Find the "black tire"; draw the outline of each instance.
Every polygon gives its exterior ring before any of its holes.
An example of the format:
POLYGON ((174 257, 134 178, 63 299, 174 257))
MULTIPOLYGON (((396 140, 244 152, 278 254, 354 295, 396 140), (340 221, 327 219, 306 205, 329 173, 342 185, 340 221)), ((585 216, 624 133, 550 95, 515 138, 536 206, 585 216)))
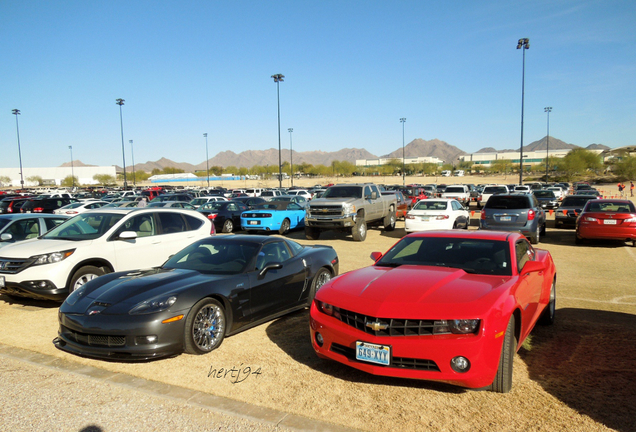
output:
POLYGON ((70 281, 69 286, 69 294, 76 290, 89 281, 107 273, 103 269, 93 266, 84 266, 77 270, 73 275, 70 281))
POLYGON ((541 236, 544 237, 546 236, 546 227, 547 223, 544 223, 541 228, 541 236))
POLYGON ((284 234, 288 232, 290 228, 290 220, 286 218, 286 219, 283 220, 279 229, 279 234, 283 235, 284 234))
POLYGON ((388 215, 384 218, 383 225, 385 231, 391 231, 395 230, 396 220, 396 214, 395 209, 391 208, 388 215))
POLYGON ((542 325, 550 325, 554 324, 555 320, 556 304, 556 281, 553 281, 550 291, 550 297, 549 302, 539 318, 538 323, 542 325))
POLYGON ((362 217, 357 217, 355 225, 352 230, 353 241, 365 241, 367 234, 367 225, 365 219, 362 217))
POLYGON ((326 283, 330 280, 332 276, 331 272, 327 269, 323 267, 317 272, 312 280, 307 305, 310 306, 313 301, 318 290, 326 283))
POLYGON ((316 228, 312 227, 305 227, 305 235, 307 240, 318 240, 320 236, 320 230, 316 228))
POLYGON ((226 219, 223 224, 222 228, 222 232, 225 233, 232 233, 234 229, 234 224, 232 220, 233 219, 226 219))
POLYGON ((220 346, 224 338, 226 329, 226 316, 222 305, 216 300, 209 298, 204 298, 195 304, 191 309, 186 320, 184 333, 185 349, 186 353, 197 355, 206 354, 212 351, 220 346))
POLYGON ((536 231, 534 235, 530 237, 530 240, 531 244, 538 244, 540 240, 541 234, 541 226, 537 225, 536 231))
POLYGON ((517 343, 515 335, 515 320, 514 316, 511 316, 506 330, 502 347, 498 369, 494 380, 488 390, 499 393, 508 393, 512 387, 514 355, 516 351, 516 347, 517 343))
POLYGON ((580 245, 584 244, 584 240, 575 233, 575 243, 576 245, 580 245))

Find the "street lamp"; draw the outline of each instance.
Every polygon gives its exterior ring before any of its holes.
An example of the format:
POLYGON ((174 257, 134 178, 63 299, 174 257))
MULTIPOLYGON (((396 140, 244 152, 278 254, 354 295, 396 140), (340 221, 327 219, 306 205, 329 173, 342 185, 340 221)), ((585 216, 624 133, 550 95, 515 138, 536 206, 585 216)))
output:
POLYGON ((402 169, 403 183, 403 187, 405 187, 405 149, 404 144, 405 146, 404 131, 404 124, 406 120, 406 118, 400 118, 400 122, 402 123, 403 129, 403 165, 402 169))
POLYGON ((131 147, 132 164, 133 176, 133 184, 135 188, 136 186, 135 165, 134 160, 134 155, 133 140, 129 140, 129 143, 131 147))
POLYGON ((291 181, 291 185, 293 188, 293 162, 292 143, 292 136, 293 128, 288 128, 288 130, 290 134, 290 163, 291 181))
POLYGON ((20 141, 19 132, 18 115, 20 115, 20 110, 18 109, 13 109, 12 112, 16 117, 16 123, 17 139, 19 155, 20 175, 21 190, 22 189, 24 189, 23 171, 22 167, 21 152, 20 141))
POLYGON ((546 183, 548 182, 549 168, 548 170, 549 144, 549 116, 552 109, 552 107, 545 107, 543 111, 547 113, 547 132, 546 153, 546 183))
POLYGON ((207 184, 208 188, 210 187, 209 178, 209 166, 208 147, 208 135, 207 133, 203 133, 204 138, 205 136, 206 146, 206 170, 207 184))
POLYGON ((281 146, 280 123, 280 106, 279 87, 279 83, 283 81, 284 75, 280 74, 276 74, 271 76, 277 84, 277 90, 278 112, 278 134, 279 156, 279 164, 278 162, 279 170, 279 187, 282 188, 282 169, 281 150, 281 146))
POLYGON ((74 166, 73 161, 72 146, 68 146, 68 147, 70 151, 71 160, 72 176, 72 186, 73 190, 75 188, 74 179, 74 166))
POLYGON ((122 151, 123 165, 124 183, 124 190, 127 190, 126 168, 125 159, 124 137, 123 128, 122 105, 123 107, 125 100, 120 98, 116 100, 116 104, 119 105, 120 109, 120 121, 121 129, 122 151))
POLYGON ((522 77, 522 96, 521 119, 521 137, 520 158, 520 162, 519 185, 524 184, 522 183, 523 175, 523 142, 524 102, 525 71, 525 50, 529 48, 529 38, 523 38, 518 40, 517 49, 522 49, 523 56, 522 77))

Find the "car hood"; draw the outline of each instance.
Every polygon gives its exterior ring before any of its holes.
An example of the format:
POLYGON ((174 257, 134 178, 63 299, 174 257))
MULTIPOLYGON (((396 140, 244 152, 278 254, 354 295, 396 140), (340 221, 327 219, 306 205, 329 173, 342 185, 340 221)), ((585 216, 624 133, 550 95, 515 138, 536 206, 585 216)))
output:
POLYGON ((41 239, 35 238, 8 245, 1 250, 0 256, 4 257, 19 258, 28 258, 32 256, 61 251, 77 248, 80 245, 84 246, 91 243, 92 240, 73 241, 63 240, 41 239))
MULTIPOLYGON (((84 292, 77 301, 73 296, 69 296, 60 309, 64 313, 74 313, 83 314, 97 305, 101 308, 101 314, 127 314, 132 307, 141 302, 165 294, 177 294, 204 283, 208 283, 236 276, 203 274, 193 270, 153 268, 146 270, 113 273, 103 276, 87 284, 84 292)), ((186 308, 192 305, 181 305, 186 308)), ((183 309, 177 306, 177 310, 183 309)))
POLYGON ((370 316, 392 318, 415 318, 425 316, 429 319, 448 319, 470 315, 474 317, 483 315, 501 294, 513 284, 511 276, 498 276, 469 274, 460 269, 439 267, 403 265, 396 268, 373 266, 347 273, 333 279, 329 284, 322 287, 316 296, 317 299, 341 308, 370 316))

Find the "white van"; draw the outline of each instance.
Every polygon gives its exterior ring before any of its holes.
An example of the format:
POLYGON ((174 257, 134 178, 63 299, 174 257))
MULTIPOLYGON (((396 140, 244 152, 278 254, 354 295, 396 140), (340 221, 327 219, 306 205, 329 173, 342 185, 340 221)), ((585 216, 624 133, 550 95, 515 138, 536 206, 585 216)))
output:
POLYGON ((441 173, 442 176, 446 177, 450 177, 451 175, 451 171, 449 170, 443 170, 441 173))
POLYGON ((464 170, 457 170, 455 171, 454 172, 454 176, 464 176, 464 170))

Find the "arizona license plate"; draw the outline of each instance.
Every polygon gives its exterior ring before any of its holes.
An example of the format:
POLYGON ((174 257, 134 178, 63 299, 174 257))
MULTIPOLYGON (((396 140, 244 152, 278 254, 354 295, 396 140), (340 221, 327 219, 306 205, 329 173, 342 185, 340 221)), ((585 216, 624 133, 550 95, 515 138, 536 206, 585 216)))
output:
POLYGON ((391 347, 382 345, 373 344, 365 342, 357 341, 356 344, 356 359, 361 361, 379 364, 389 366, 391 357, 391 347))
POLYGON ((429 216, 422 216, 420 217, 422 221, 429 221, 429 216))
POLYGON ((617 224, 617 221, 612 219, 605 219, 604 222, 604 224, 615 225, 617 224))
POLYGON ((248 225, 258 225, 258 221, 254 220, 250 220, 249 222, 248 220, 248 225))
POLYGON ((500 219, 500 221, 511 221, 511 216, 501 216, 500 219))

